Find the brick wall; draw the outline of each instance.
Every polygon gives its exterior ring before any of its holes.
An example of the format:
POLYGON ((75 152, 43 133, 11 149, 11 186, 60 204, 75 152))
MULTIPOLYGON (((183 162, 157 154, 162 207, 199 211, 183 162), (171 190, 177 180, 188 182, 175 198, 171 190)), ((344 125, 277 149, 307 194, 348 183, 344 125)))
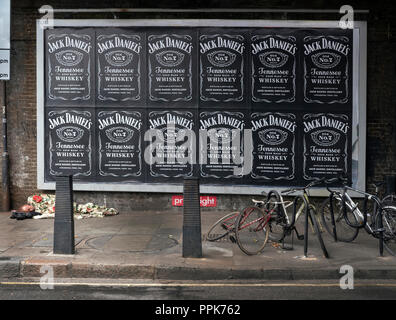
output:
MULTIPOLYGON (((12 208, 16 208, 26 201, 27 196, 39 191, 36 184, 36 39, 35 31, 36 24, 35 20, 40 17, 37 9, 44 4, 51 5, 55 8, 82 8, 87 7, 118 8, 126 6, 125 1, 107 1, 103 0, 89 1, 54 1, 13 1, 12 14, 12 22, 11 81, 7 82, 8 134, 10 161, 11 199, 12 208)), ((396 147, 395 130, 396 110, 395 106, 396 96, 396 40, 395 5, 383 2, 358 1, 354 9, 370 9, 370 14, 361 14, 356 17, 368 21, 367 128, 367 169, 368 187, 372 182, 382 180, 384 175, 396 173, 396 147)), ((93 201, 101 204, 106 200, 107 205, 116 207, 125 212, 150 208, 158 210, 171 208, 170 194, 115 193, 107 192, 76 192, 75 197, 77 201, 93 201)), ((229 13, 219 14, 161 14, 155 13, 137 14, 124 13, 117 14, 117 18, 168 18, 283 19, 313 19, 332 20, 340 18, 338 14, 299 14, 265 13, 233 14, 229 13)), ((261 2, 255 1, 231 1, 199 1, 200 7, 204 8, 225 6, 236 7, 288 8, 337 9, 344 3, 318 0, 314 1, 301 1, 290 6, 290 1, 277 0, 261 2)), ((219 196, 219 209, 237 209, 247 203, 250 197, 242 196, 219 196)), ((54 18, 105 18, 110 19, 114 18, 113 14, 107 13, 95 14, 73 13, 57 13, 54 18)), ((169 7, 169 1, 128 1, 127 8, 143 7, 169 7)), ((191 1, 180 1, 173 7, 186 8, 191 5, 191 1)))

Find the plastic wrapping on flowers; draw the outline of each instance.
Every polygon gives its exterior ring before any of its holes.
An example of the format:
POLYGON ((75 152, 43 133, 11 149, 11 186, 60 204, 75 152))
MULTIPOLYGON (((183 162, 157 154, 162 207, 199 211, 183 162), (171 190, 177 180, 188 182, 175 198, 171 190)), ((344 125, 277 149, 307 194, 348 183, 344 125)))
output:
MULTIPOLYGON (((53 218, 55 215, 55 195, 49 194, 40 194, 38 195, 33 195, 28 197, 27 203, 33 206, 36 212, 42 213, 41 215, 35 216, 34 219, 49 218, 53 218)), ((80 219, 92 217, 100 217, 117 215, 119 213, 116 209, 112 208, 108 208, 104 206, 100 206, 93 203, 79 204, 75 202, 73 204, 74 208, 74 212, 75 218, 80 219)))

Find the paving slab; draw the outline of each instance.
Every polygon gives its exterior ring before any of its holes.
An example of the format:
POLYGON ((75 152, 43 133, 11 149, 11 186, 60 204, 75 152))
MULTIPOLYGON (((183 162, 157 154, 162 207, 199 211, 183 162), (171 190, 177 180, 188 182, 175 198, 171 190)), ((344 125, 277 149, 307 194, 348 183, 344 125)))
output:
POLYGON ((22 277, 41 277, 40 267, 46 265, 53 266, 56 277, 111 278, 191 280, 242 279, 292 280, 297 279, 334 279, 340 277, 339 269, 343 265, 349 264, 354 268, 356 277, 367 279, 383 278, 388 279, 396 279, 396 258, 385 253, 384 257, 379 256, 377 240, 362 232, 353 243, 336 242, 326 233, 322 234, 331 259, 324 258, 314 234, 310 233, 308 239, 308 257, 303 257, 303 242, 294 238, 293 250, 282 250, 279 244, 269 242, 261 254, 254 256, 247 256, 227 237, 215 242, 205 241, 205 234, 211 225, 227 212, 219 211, 206 211, 201 215, 202 227, 202 258, 182 258, 182 212, 153 212, 130 212, 111 217, 75 220, 76 248, 76 255, 65 256, 52 254, 52 244, 54 220, 19 220, 9 219, 10 213, 0 213, 0 278, 18 275, 22 277))

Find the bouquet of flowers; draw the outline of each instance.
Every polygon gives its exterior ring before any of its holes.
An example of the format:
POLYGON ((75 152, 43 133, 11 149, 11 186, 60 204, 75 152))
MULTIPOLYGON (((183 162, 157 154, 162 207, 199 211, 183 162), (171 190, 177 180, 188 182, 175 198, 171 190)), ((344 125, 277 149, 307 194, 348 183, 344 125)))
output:
MULTIPOLYGON (((34 219, 50 218, 54 218, 56 209, 55 200, 55 195, 49 194, 41 194, 37 195, 33 195, 28 197, 27 203, 33 206, 36 212, 42 213, 41 215, 35 216, 34 219)), ((77 219, 81 219, 91 217, 100 217, 116 215, 119 213, 116 209, 103 206, 96 205, 92 203, 81 204, 73 203, 74 210, 74 214, 77 219)))

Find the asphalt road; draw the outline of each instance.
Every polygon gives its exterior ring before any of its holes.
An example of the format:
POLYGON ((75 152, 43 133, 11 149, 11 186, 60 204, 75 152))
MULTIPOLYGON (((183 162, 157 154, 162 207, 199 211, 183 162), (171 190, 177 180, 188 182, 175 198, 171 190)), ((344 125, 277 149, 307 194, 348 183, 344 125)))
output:
POLYGON ((58 280, 53 289, 41 289, 39 283, 27 281, 23 282, 0 282, 0 300, 17 300, 21 299, 36 300, 157 300, 160 306, 164 300, 219 300, 235 301, 240 300, 292 300, 307 299, 320 300, 324 299, 337 300, 344 299, 363 300, 367 299, 372 300, 396 299, 396 281, 354 281, 354 289, 341 289, 338 282, 334 280, 312 281, 266 282, 197 282, 175 282, 159 283, 148 281, 125 281, 105 280, 92 282, 85 280, 58 280))

